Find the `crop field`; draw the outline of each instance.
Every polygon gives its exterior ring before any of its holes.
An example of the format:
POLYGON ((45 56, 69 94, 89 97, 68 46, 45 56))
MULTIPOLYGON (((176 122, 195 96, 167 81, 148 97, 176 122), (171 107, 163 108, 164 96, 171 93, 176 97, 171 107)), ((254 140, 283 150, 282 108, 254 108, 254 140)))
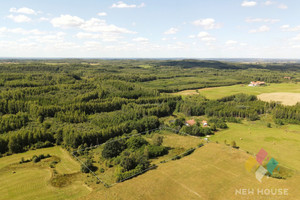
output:
MULTIPOLYGON (((249 199, 249 196, 235 195, 236 189, 245 188, 288 188, 288 196, 272 196, 272 199, 297 199, 299 196, 298 184, 300 183, 299 174, 295 175, 289 179, 285 180, 264 177, 261 183, 256 180, 254 173, 250 173, 245 170, 244 164, 250 155, 242 151, 231 148, 222 144, 216 144, 212 143, 198 149, 192 154, 179 160, 169 162, 159 166, 158 168, 132 179, 116 185, 110 188, 102 188, 81 199, 96 199, 102 197, 105 199, 227 199, 249 199)), ((250 199, 261 199, 261 196, 253 195, 250 199)))
POLYGON ((265 93, 283 92, 296 93, 300 93, 300 88, 298 84, 292 83, 282 83, 278 84, 272 83, 271 84, 267 84, 266 86, 255 87, 251 87, 246 85, 237 85, 229 86, 217 87, 207 88, 195 90, 186 90, 179 92, 173 94, 186 95, 200 94, 210 99, 218 99, 223 97, 240 93, 242 93, 254 95, 259 95, 265 93))
POLYGON ((285 105, 294 105, 299 102, 300 102, 300 93, 292 93, 282 92, 279 92, 275 93, 265 93, 258 95, 258 99, 259 99, 263 101, 268 101, 268 102, 272 101, 276 101, 280 102, 285 105))
POLYGON ((29 151, 27 152, 5 157, 0 159, 0 191, 1 193, 0 200, 15 199, 74 199, 87 194, 91 191, 83 182, 80 173, 76 178, 71 180, 69 184, 63 187, 53 187, 50 182, 53 175, 50 167, 45 165, 46 164, 43 160, 38 164, 27 163, 23 164, 19 164, 20 158, 29 159, 34 155, 47 154, 58 157, 61 161, 57 164, 56 169, 59 174, 73 174, 79 172, 80 167, 79 163, 72 159, 66 151, 59 147, 49 148, 29 151))

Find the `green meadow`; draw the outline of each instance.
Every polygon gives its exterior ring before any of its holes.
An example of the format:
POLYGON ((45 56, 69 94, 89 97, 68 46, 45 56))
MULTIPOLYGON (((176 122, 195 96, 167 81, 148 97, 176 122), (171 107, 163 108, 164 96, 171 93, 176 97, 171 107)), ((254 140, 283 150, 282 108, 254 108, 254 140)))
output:
POLYGON ((68 152, 60 147, 52 147, 38 150, 33 150, 23 153, 11 155, 0 159, 0 186, 1 200, 14 199, 64 199, 77 199, 77 198, 88 194, 90 190, 79 177, 73 180, 67 185, 63 187, 55 187, 50 183, 53 176, 53 172, 49 166, 43 160, 38 163, 31 163, 18 164, 22 157, 26 160, 31 158, 33 155, 48 154, 55 156, 61 160, 56 166, 55 169, 59 174, 71 174, 78 173, 80 169, 80 164, 71 158, 68 152))
POLYGON ((195 94, 198 90, 198 93, 210 99, 218 99, 223 97, 232 95, 240 93, 242 93, 254 95, 258 95, 264 93, 283 92, 300 93, 300 88, 298 84, 292 83, 279 83, 281 84, 270 83, 265 86, 255 87, 251 87, 247 85, 237 85, 229 86, 217 87, 207 88, 196 90, 188 90, 188 92, 184 91, 179 92, 174 94, 186 95, 195 94))
POLYGON ((224 144, 225 140, 228 145, 234 140, 240 148, 240 149, 248 152, 254 155, 258 153, 261 148, 265 149, 269 154, 269 156, 274 158, 283 166, 296 170, 300 169, 300 159, 299 161, 300 153, 299 149, 300 145, 300 138, 299 140, 300 129, 298 125, 287 125, 279 126, 272 123, 272 128, 267 128, 267 122, 261 121, 244 121, 240 124, 234 123, 228 123, 229 128, 218 132, 213 136, 209 139, 212 141, 224 144))

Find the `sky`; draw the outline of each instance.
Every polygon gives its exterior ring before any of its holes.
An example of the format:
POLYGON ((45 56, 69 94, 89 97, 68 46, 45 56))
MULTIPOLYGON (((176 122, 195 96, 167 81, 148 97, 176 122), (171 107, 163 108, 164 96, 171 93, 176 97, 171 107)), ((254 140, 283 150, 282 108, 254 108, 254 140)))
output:
POLYGON ((0 11, 0 57, 69 58, 294 58, 300 58, 300 0, 176 0, 50 0, 2 0, 0 11))

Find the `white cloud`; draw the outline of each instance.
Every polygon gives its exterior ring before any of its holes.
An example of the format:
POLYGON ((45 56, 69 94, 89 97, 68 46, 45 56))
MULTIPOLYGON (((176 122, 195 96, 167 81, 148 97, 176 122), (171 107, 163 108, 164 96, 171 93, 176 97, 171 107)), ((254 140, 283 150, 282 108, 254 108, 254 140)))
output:
POLYGON ((54 27, 65 28, 77 27, 83 24, 84 22, 84 20, 76 16, 66 15, 60 15, 60 17, 53 18, 51 21, 51 23, 54 27))
POLYGON ((178 29, 176 28, 170 28, 170 29, 164 32, 164 34, 168 35, 172 34, 176 34, 178 31, 178 29))
POLYGON ((89 51, 100 50, 100 48, 103 48, 101 43, 100 43, 96 41, 86 41, 88 42, 84 42, 84 49, 87 49, 89 51))
POLYGON ((31 39, 32 39, 40 43, 43 43, 54 44, 59 42, 63 42, 64 38, 64 36, 67 34, 63 32, 57 32, 55 33, 39 36, 32 36, 28 38, 31 39))
POLYGON ((201 38, 209 36, 209 33, 205 32, 200 32, 197 36, 201 38))
POLYGON ((280 27, 282 31, 291 32, 293 32, 300 31, 300 26, 291 27, 290 25, 284 25, 280 27))
POLYGON ((292 40, 296 41, 300 41, 300 34, 298 34, 298 35, 292 38, 292 40))
POLYGON ((212 29, 216 29, 221 27, 220 24, 216 24, 215 21, 215 19, 211 18, 207 18, 205 19, 201 19, 193 21, 192 24, 194 24, 196 26, 201 26, 205 29, 207 30, 212 29))
POLYGON ((13 33, 27 35, 41 35, 46 34, 46 33, 37 29, 27 30, 25 30, 21 28, 18 28, 14 29, 9 30, 13 33))
POLYGON ((51 20, 51 22, 54 27, 67 28, 75 28, 83 30, 91 33, 83 33, 81 32, 76 35, 76 37, 81 39, 86 38, 101 39, 104 41, 110 42, 112 41, 116 41, 121 38, 120 34, 135 34, 136 32, 128 30, 129 29, 119 27, 112 24, 108 24, 107 25, 106 20, 94 18, 87 20, 82 19, 76 16, 65 15, 61 15, 60 17, 55 18, 51 20), (91 34, 94 33, 96 34, 91 34))
POLYGON ((167 38, 165 37, 160 40, 164 41, 177 40, 177 38, 175 37, 167 38))
POLYGON ((132 4, 130 5, 125 3, 121 1, 120 1, 116 3, 115 3, 110 7, 113 8, 138 8, 145 7, 145 3, 141 3, 140 5, 132 4))
POLYGON ((105 12, 101 12, 96 15, 100 16, 107 16, 107 13, 105 12))
POLYGON ((293 45, 292 48, 300 48, 300 45, 293 45))
POLYGON ((137 37, 139 38, 134 38, 133 41, 138 42, 143 42, 144 43, 149 41, 149 39, 147 38, 141 37, 137 37))
POLYGON ((229 45, 234 45, 238 43, 237 41, 232 40, 228 40, 228 42, 227 40, 225 44, 231 46, 229 45))
MULTIPOLYGON (((216 38, 210 35, 208 32, 203 31, 201 32, 200 32, 196 35, 189 35, 188 37, 192 39, 195 39, 196 38, 203 42, 206 46, 210 48, 210 49, 215 47, 215 44, 213 44, 216 40, 216 38)), ((193 43, 194 47, 196 44, 197 43, 193 43)))
POLYGON ((32 19, 24 15, 9 15, 6 17, 12 20, 17 23, 30 22, 31 20, 32 19))
POLYGON ((243 7, 252 7, 257 5, 257 2, 253 1, 245 1, 240 5, 243 7))
POLYGON ((50 19, 48 18, 43 17, 39 18, 39 21, 50 21, 50 19))
POLYGON ((278 8, 283 9, 288 9, 288 6, 284 4, 280 4, 279 6, 278 4, 278 8))
POLYGON ((101 20, 96 18, 92 18, 92 19, 86 21, 80 25, 80 29, 90 32, 103 32, 114 33, 118 34, 123 33, 132 34, 137 32, 130 31, 124 28, 121 28, 114 25, 108 24, 107 24, 105 20, 101 20))
POLYGON ((247 18, 245 21, 248 23, 262 22, 267 23, 275 23, 281 21, 278 19, 270 19, 256 18, 247 18))
POLYGON ((79 48, 81 47, 77 44, 72 42, 58 41, 60 42, 56 42, 53 44, 53 48, 57 50, 62 50, 71 49, 73 50, 77 48, 79 48))
POLYGON ((76 37, 80 39, 100 39, 105 42, 113 42, 118 41, 116 40, 123 38, 118 34, 102 33, 101 34, 93 33, 80 32, 76 34, 76 37))
POLYGON ((37 14, 34 10, 26 7, 23 7, 18 9, 16 8, 10 8, 10 9, 9 11, 13 13, 18 13, 22 14, 35 15, 37 14))
POLYGON ((201 40, 205 42, 211 42, 217 40, 215 38, 208 33, 206 32, 201 32, 196 36, 201 40))
POLYGON ((267 32, 271 29, 267 26, 264 25, 262 26, 257 29, 250 30, 250 33, 256 33, 263 32, 267 32))
POLYGON ((276 2, 270 1, 266 1, 265 0, 264 5, 269 6, 274 4, 276 2))
POLYGON ((100 39, 101 37, 101 35, 99 34, 88 33, 82 32, 80 32, 76 34, 76 37, 80 39, 100 39))

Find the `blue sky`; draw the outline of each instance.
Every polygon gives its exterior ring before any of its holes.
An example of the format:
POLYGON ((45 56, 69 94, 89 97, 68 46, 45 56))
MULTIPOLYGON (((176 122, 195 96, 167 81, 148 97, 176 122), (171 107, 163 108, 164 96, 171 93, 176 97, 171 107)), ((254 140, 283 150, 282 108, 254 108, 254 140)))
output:
POLYGON ((205 0, 132 0, 71 0, 2 0, 0 14, 0 57, 85 57, 108 58, 118 57, 135 58, 167 58, 176 57, 199 58, 299 58, 300 52, 300 1, 294 0, 215 0, 211 1, 205 0))

